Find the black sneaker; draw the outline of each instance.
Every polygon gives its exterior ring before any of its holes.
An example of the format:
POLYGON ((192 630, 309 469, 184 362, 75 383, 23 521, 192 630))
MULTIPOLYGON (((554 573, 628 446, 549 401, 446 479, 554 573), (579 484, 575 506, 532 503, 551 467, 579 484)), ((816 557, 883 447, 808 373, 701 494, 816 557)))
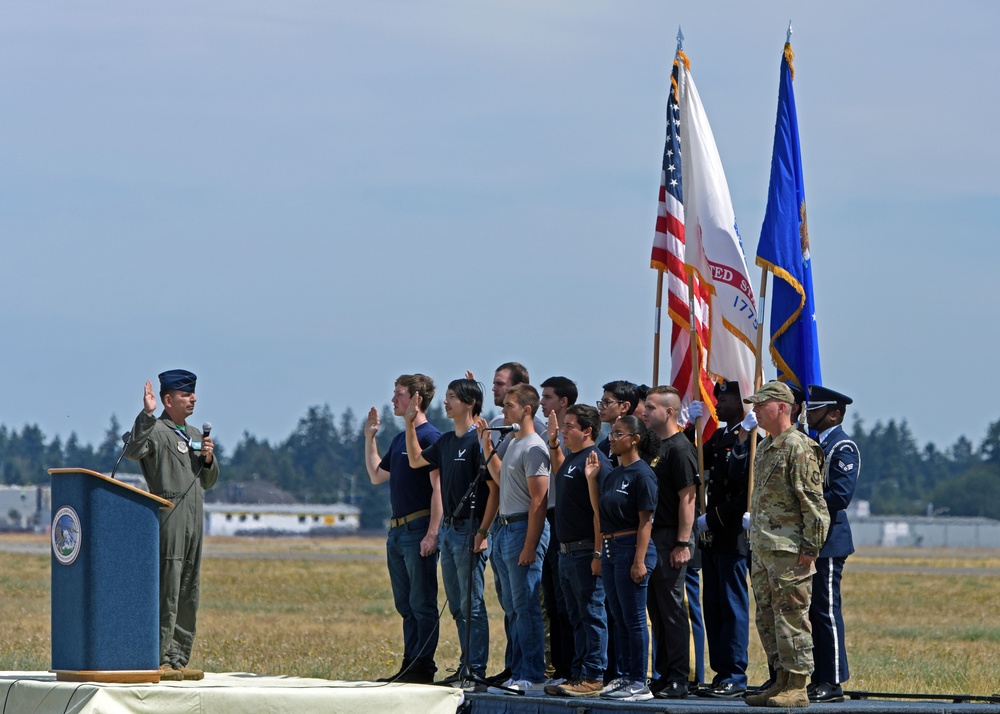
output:
POLYGON ((509 668, 505 668, 503 671, 495 675, 483 678, 489 687, 490 686, 498 685, 502 684, 512 677, 512 672, 509 668))

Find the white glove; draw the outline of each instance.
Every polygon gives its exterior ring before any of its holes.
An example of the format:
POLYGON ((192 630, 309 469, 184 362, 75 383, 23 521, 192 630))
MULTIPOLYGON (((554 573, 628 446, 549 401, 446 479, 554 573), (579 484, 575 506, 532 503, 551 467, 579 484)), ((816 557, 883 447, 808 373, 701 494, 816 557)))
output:
POLYGON ((750 515, 748 512, 744 512, 742 519, 743 530, 750 530, 750 515))
POLYGON ((746 415, 740 426, 746 431, 749 432, 758 426, 757 418, 753 410, 750 410, 746 415))
POLYGON ((704 404, 699 401, 692 401, 688 410, 689 419, 692 421, 701 417, 704 415, 704 404))
POLYGON ((695 530, 696 534, 700 534, 709 530, 707 523, 707 515, 703 514, 696 519, 695 526, 695 530))

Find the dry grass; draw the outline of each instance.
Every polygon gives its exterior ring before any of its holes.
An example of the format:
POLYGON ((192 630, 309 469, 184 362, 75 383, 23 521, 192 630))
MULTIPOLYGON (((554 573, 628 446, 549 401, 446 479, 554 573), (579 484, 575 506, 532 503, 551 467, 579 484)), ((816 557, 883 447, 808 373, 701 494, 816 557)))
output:
MULTIPOLYGON (((382 538, 303 539, 231 539, 210 539, 202 575, 202 600, 194 663, 213 671, 239 671, 344 679, 370 679, 395 672, 401 655, 400 621, 393 607, 382 538)), ((852 673, 850 688, 883 691, 991 694, 997 690, 996 662, 1000 660, 1000 627, 994 614, 1000 598, 1000 558, 994 551, 888 551, 872 549, 857 554, 849 561, 843 587, 852 673), (851 565, 906 567, 910 570, 851 569, 851 565), (948 571, 956 568, 982 570, 981 574, 948 571)), ((49 556, 1 552, 0 557, 0 670, 43 670, 49 668, 49 556)), ((500 669, 503 653, 502 618, 487 569, 487 603, 491 624, 491 672, 500 669)), ((437 657, 439 668, 455 667, 458 659, 458 635, 449 614, 444 613, 437 657)), ((751 682, 761 682, 767 676, 756 633, 751 633, 751 682)), ((44 538, 3 537, 5 543, 45 543, 44 538)))

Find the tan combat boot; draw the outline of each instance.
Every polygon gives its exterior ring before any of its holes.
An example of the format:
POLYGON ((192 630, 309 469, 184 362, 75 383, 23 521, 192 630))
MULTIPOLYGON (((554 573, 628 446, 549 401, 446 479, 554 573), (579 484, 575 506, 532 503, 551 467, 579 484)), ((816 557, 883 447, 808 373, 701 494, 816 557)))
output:
POLYGON ((774 708, 795 708, 808 707, 810 703, 806 687, 808 678, 806 674, 789 673, 787 679, 787 683, 784 689, 767 700, 766 706, 774 708))
POLYGON ((787 684, 788 677, 788 673, 783 670, 777 669, 775 675, 775 680, 769 688, 757 694, 749 695, 745 697, 746 704, 750 706, 761 707, 767 706, 767 702, 770 698, 783 690, 787 684))

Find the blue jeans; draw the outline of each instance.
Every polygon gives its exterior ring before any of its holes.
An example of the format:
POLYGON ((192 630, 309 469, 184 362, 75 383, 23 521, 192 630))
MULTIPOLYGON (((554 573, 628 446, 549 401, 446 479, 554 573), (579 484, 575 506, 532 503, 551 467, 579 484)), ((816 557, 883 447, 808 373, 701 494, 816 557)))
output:
POLYGON ((535 550, 536 560, 528 567, 518 565, 518 560, 525 543, 527 520, 498 526, 493 547, 493 563, 501 583, 501 603, 506 614, 510 619, 511 670, 514 679, 541 682, 545 680, 544 629, 542 618, 540 595, 543 563, 549 540, 548 522, 543 522, 543 529, 535 550))
POLYGON ((742 687, 746 687, 747 679, 749 628, 749 593, 747 581, 747 557, 738 553, 721 553, 702 551, 703 609, 711 669, 716 672, 716 683, 730 682, 742 687))
POLYGON ((616 639, 616 649, 622 676, 632 681, 643 681, 647 680, 649 636, 646 619, 647 588, 649 577, 657 561, 656 549, 651 540, 644 561, 648 573, 642 582, 637 584, 632 580, 630 571, 634 560, 636 548, 636 534, 605 540, 604 556, 602 560, 602 572, 607 598, 615 617, 616 629, 613 635, 616 639))
POLYGON ((485 677, 489 648, 489 628, 484 599, 484 572, 489 550, 474 555, 471 584, 471 627, 468 633, 472 646, 467 646, 468 601, 470 578, 470 550, 474 544, 475 529, 471 521, 467 520, 460 526, 443 525, 439 533, 439 546, 441 553, 442 579, 451 614, 455 621, 461 646, 462 659, 477 676, 485 677))
POLYGON ((559 580, 573 630, 574 652, 571 668, 573 677, 581 677, 588 680, 601 680, 607 667, 607 647, 608 635, 605 606, 605 596, 602 577, 592 575, 593 549, 559 554, 559 580))
POLYGON ((427 557, 420 556, 420 542, 426 534, 429 524, 429 517, 423 517, 392 529, 388 533, 386 548, 388 568, 396 610, 403 619, 404 658, 406 662, 418 661, 434 671, 434 657, 438 641, 437 582, 437 553, 427 557))

